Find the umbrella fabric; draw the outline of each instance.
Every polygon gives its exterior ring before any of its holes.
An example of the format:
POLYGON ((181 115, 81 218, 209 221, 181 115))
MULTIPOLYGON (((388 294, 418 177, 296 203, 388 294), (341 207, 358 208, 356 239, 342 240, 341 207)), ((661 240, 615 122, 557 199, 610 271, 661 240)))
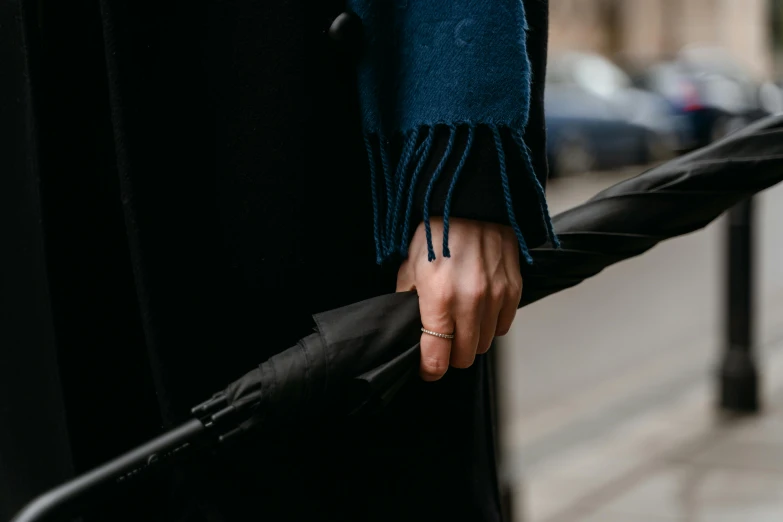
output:
MULTIPOLYGON (((575 285, 617 262, 645 252, 660 241, 699 230, 736 203, 783 180, 783 115, 767 118, 711 146, 648 171, 605 190, 586 203, 555 217, 555 226, 563 248, 542 247, 532 251, 535 264, 525 273, 525 290, 520 307, 575 285)), ((403 384, 418 372, 420 323, 417 294, 410 292, 380 296, 314 316, 317 331, 262 364, 192 411, 207 429, 228 435, 245 432, 265 421, 276 428, 287 419, 369 411, 388 403, 403 384)), ((143 452, 135 451, 132 461, 121 467, 119 459, 104 466, 103 478, 117 479, 111 468, 118 468, 124 473, 147 460, 143 452)), ((156 451, 171 446, 166 434, 149 445, 156 451)), ((29 522, 41 520, 31 509, 17 520, 29 522)), ((67 495, 62 495, 48 505, 47 513, 52 513, 67 495)), ((92 490, 99 479, 85 482, 82 492, 92 490)), ((192 429, 200 437, 204 430, 192 429)), ((177 448, 184 443, 177 438, 177 448)))
POLYGON ((643 253, 662 241, 701 229, 737 203, 783 180, 783 115, 775 115, 762 120, 710 146, 661 165, 606 189, 585 203, 554 217, 555 229, 561 241, 561 249, 545 246, 533 250, 534 264, 524 273, 525 289, 520 307, 577 284, 615 263, 643 253))
POLYGON ((219 405, 228 407, 216 413, 218 419, 228 414, 243 418, 254 415, 253 422, 243 424, 237 432, 247 430, 261 418, 276 423, 306 416, 340 413, 355 413, 366 408, 371 402, 388 401, 396 390, 416 371, 419 357, 420 318, 417 295, 411 291, 381 296, 315 315, 317 332, 303 339, 296 345, 272 357, 234 383, 203 406, 194 408, 196 414, 219 405))
MULTIPOLYGON (((667 163, 606 189, 587 202, 554 217, 556 230, 563 248, 542 247, 532 251, 534 265, 525 272, 525 288, 520 307, 577 284, 610 265, 645 252, 661 241, 701 229, 738 202, 783 180, 783 116, 774 116, 763 120, 713 145, 667 163)), ((418 303, 415 292, 382 296, 314 316, 319 331, 292 348, 273 357, 227 388, 226 401, 247 412, 253 409, 265 415, 289 416, 293 410, 300 413, 366 410, 367 405, 387 403, 410 376, 415 375, 418 365, 420 326, 418 303)))

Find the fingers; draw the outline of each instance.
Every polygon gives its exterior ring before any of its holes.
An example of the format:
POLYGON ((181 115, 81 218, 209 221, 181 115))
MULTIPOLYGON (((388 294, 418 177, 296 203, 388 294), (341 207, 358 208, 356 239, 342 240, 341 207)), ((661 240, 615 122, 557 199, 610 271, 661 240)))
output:
POLYGON ((522 281, 521 277, 514 277, 513 274, 505 288, 503 303, 498 316, 495 336, 501 336, 506 335, 509 331, 513 322, 522 294, 522 281))
POLYGON ((521 294, 521 280, 496 282, 490 288, 490 283, 477 277, 473 282, 463 284, 453 292, 448 291, 420 293, 420 307, 423 327, 429 330, 445 334, 454 333, 454 339, 445 339, 423 333, 421 339, 421 375, 424 380, 433 381, 440 379, 446 372, 449 365, 458 368, 468 368, 473 364, 476 354, 482 354, 488 351, 495 336, 507 334, 513 321, 521 294))
POLYGON ((486 285, 482 284, 472 285, 463 288, 454 306, 454 321, 457 326, 455 332, 450 360, 451 366, 458 368, 467 368, 473 365, 478 345, 483 313, 486 307, 486 285))
MULTIPOLYGON (((449 366, 450 354, 453 340, 436 337, 422 332, 421 341, 421 358, 420 375, 424 381, 434 381, 440 379, 446 372, 449 366)), ((452 301, 448 296, 436 297, 420 294, 419 299, 422 324, 425 329, 444 334, 451 334, 454 330, 454 321, 452 317, 451 305, 452 301)))
POLYGON ((477 350, 477 354, 483 354, 488 351, 495 336, 499 322, 499 318, 505 299, 506 289, 504 285, 500 284, 496 284, 491 293, 483 315, 480 330, 480 335, 477 350))

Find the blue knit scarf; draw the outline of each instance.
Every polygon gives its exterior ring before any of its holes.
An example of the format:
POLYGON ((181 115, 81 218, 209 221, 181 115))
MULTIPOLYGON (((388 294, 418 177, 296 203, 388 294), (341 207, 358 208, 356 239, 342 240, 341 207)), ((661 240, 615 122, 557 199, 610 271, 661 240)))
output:
POLYGON ((533 178, 551 242, 556 244, 542 186, 536 177, 524 138, 531 98, 531 67, 526 48, 527 24, 522 0, 348 0, 349 7, 362 19, 366 40, 358 71, 358 86, 363 115, 363 126, 372 179, 377 259, 379 263, 394 254, 407 255, 414 191, 428 161, 438 161, 426 188, 423 212, 430 261, 435 259, 429 216, 429 204, 433 188, 438 181, 449 182, 444 212, 443 256, 448 257, 448 227, 451 198, 472 143, 476 126, 483 125, 492 130, 499 159, 499 180, 504 191, 508 221, 515 231, 524 258, 531 263, 526 243, 515 217, 506 168, 506 154, 520 154, 529 176, 533 178), (467 143, 455 168, 445 173, 445 166, 455 151, 454 142, 458 128, 467 129, 467 143), (435 126, 445 126, 449 134, 446 150, 440 158, 432 158, 435 126), (515 150, 504 150, 501 130, 514 136, 515 150), (392 140, 403 141, 401 146, 391 147, 392 140), (379 205, 382 194, 386 201, 379 205))

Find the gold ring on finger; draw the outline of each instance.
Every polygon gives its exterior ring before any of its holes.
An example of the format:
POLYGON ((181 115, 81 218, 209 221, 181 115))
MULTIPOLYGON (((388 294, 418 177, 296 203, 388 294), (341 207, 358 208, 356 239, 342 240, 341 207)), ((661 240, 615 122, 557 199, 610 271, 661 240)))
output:
POLYGON ((421 330, 423 333, 436 337, 446 339, 454 339, 454 333, 444 334, 446 333, 441 333, 426 329, 426 328, 422 327, 421 330))

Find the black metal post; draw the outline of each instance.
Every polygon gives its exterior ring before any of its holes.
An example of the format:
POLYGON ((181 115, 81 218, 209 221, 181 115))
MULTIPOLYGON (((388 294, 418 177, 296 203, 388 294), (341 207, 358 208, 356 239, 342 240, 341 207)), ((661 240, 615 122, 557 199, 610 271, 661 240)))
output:
POLYGON ((736 413, 756 413, 759 409, 758 377, 753 348, 753 295, 754 232, 753 225, 753 202, 752 198, 739 204, 729 211, 727 247, 728 253, 727 273, 728 279, 726 301, 726 318, 727 336, 724 355, 720 370, 720 407, 727 412, 736 413))

